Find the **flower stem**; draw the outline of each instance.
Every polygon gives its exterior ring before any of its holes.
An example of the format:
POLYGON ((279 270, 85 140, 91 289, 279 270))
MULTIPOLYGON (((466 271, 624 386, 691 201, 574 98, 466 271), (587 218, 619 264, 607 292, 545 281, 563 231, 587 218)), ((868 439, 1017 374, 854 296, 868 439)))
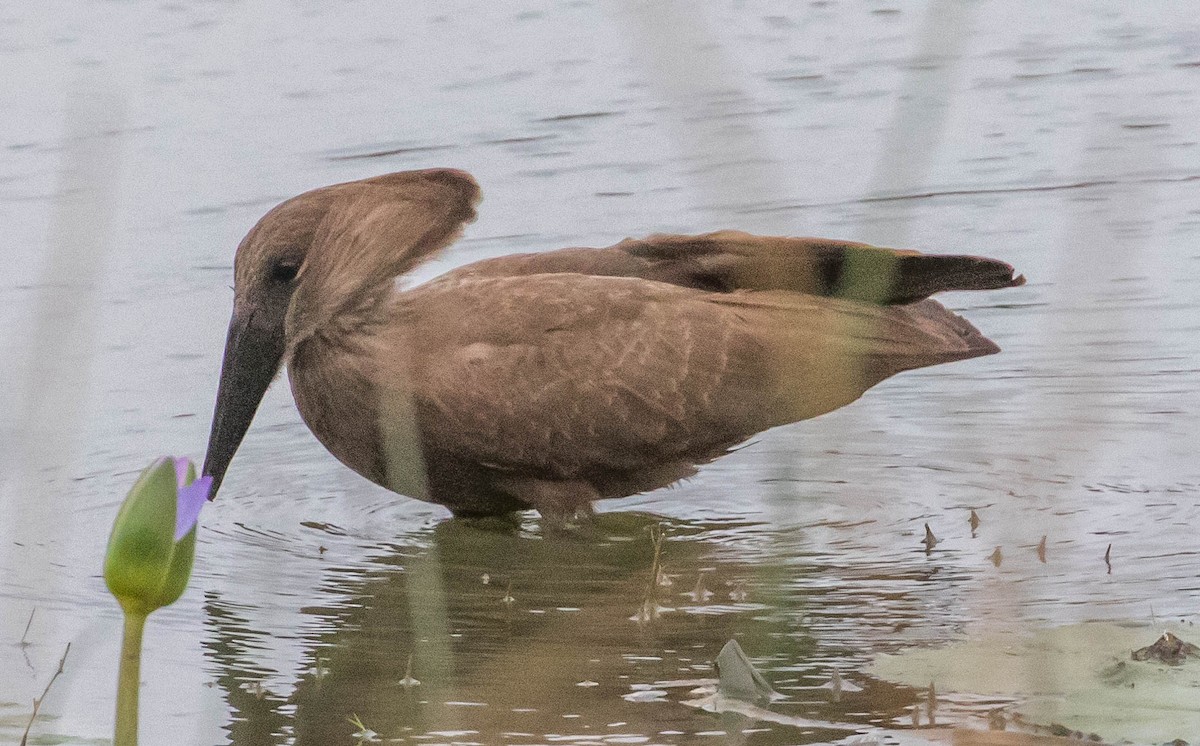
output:
POLYGON ((115 732, 113 746, 136 746, 138 735, 138 704, 140 681, 140 663, 143 633, 147 615, 142 613, 126 612, 124 623, 124 630, 119 670, 115 732))

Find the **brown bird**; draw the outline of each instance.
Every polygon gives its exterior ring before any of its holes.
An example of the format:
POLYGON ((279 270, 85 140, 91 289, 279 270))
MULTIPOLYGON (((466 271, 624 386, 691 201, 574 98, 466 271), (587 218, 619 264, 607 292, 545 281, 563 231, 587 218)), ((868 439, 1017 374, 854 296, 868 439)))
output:
POLYGON ((995 353, 999 347, 928 296, 938 291, 1006 288, 1024 283, 1008 264, 982 257, 930 255, 825 239, 765 237, 730 231, 695 236, 658 235, 601 249, 579 248, 499 257, 464 266, 406 291, 395 288, 395 279, 451 243, 474 216, 480 190, 469 175, 453 169, 402 172, 316 189, 286 201, 268 212, 240 243, 235 260, 235 296, 204 472, 214 477, 214 496, 268 386, 284 362, 301 416, 319 440, 342 462, 366 478, 398 493, 441 504, 460 515, 496 514, 532 508, 553 519, 588 511, 595 500, 626 496, 672 484, 764 429, 821 415, 856 400, 867 388, 900 371, 995 353))

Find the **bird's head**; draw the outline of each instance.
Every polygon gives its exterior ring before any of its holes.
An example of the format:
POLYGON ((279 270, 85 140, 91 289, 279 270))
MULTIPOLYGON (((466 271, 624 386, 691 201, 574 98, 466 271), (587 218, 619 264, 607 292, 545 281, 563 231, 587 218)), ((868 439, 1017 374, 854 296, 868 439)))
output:
POLYGON ((312 245, 314 233, 336 195, 335 191, 317 190, 286 201, 266 214, 245 237, 238 248, 234 265, 234 307, 228 330, 216 403, 203 473, 214 477, 210 497, 215 495, 227 469, 269 385, 280 368, 286 347, 285 326, 287 312, 312 245))
POLYGON ((473 216, 479 189, 470 176, 460 171, 442 169, 396 173, 310 191, 288 200, 271 210, 255 225, 239 245, 234 264, 234 306, 228 332, 203 474, 214 477, 210 499, 214 497, 267 389, 284 362, 286 352, 331 319, 359 307, 364 295, 390 285, 394 278, 450 242, 473 216))

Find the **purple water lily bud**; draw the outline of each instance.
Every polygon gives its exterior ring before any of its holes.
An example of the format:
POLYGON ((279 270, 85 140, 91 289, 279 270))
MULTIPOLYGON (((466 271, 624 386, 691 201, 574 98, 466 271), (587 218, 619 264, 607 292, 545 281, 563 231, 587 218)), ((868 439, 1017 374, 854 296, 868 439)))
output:
POLYGON ((177 542, 190 532, 196 525, 200 513, 207 500, 212 484, 212 476, 202 476, 189 482, 189 478, 195 474, 190 458, 174 458, 177 487, 176 521, 174 539, 177 542))

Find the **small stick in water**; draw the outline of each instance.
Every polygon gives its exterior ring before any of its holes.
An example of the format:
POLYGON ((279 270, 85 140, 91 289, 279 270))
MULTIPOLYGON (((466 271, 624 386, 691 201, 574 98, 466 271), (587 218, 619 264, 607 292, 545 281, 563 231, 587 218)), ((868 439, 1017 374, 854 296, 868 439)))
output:
POLYGON ((407 689, 420 685, 421 682, 412 676, 412 664, 413 656, 411 653, 408 657, 405 674, 404 678, 397 682, 399 685, 407 689))
POLYGON ((27 746, 29 733, 36 718, 41 705, 48 693, 55 680, 63 673, 65 661, 70 649, 70 643, 68 643, 58 665, 57 669, 48 682, 40 697, 34 699, 33 704, 33 711, 24 733, 20 742, 20 746, 27 746))
POLYGON ((928 523, 924 524, 925 532, 925 536, 922 542, 925 546, 925 550, 927 554, 936 546, 939 541, 934 535, 928 523))
POLYGON ((28 621, 21 638, 19 644, 20 647, 25 647, 29 645, 26 639, 28 632, 30 628, 36 611, 36 606, 31 611, 28 621))
POLYGON ((928 689, 926 705, 926 713, 929 726, 936 726, 936 721, 935 712, 937 708, 937 703, 936 692, 934 682, 931 681, 928 689))

